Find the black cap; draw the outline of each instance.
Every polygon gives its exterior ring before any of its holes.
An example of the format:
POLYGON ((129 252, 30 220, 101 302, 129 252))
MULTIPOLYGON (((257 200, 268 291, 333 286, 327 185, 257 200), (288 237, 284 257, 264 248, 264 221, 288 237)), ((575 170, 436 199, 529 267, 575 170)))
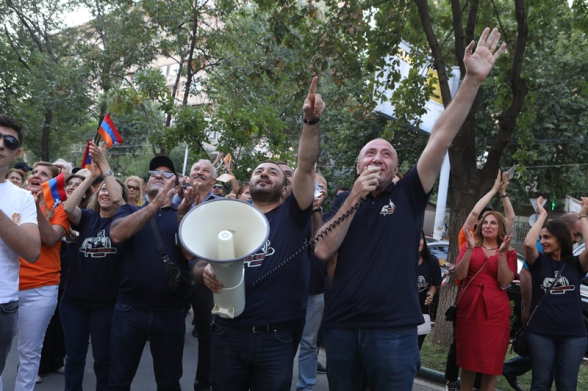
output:
POLYGON ((175 169, 174 165, 171 159, 168 157, 164 155, 159 155, 161 156, 156 156, 150 161, 149 168, 150 171, 157 169, 159 167, 167 167, 171 169, 175 174, 175 169))
POLYGON ((14 168, 26 171, 32 171, 33 168, 27 165, 26 162, 19 162, 15 164, 14 168))

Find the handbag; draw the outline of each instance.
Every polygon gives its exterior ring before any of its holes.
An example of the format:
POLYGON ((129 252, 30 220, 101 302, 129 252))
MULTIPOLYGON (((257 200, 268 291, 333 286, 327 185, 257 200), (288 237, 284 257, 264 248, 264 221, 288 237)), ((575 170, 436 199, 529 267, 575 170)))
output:
POLYGON ((192 277, 189 271, 182 269, 177 265, 170 261, 169 257, 166 251, 165 246, 162 241, 159 229, 154 219, 151 219, 150 223, 156 240, 158 254, 166 266, 166 277, 167 281, 166 283, 168 291, 178 297, 186 300, 190 296, 194 289, 195 282, 192 277))
POLYGON ((460 296, 456 299, 455 303, 448 308, 445 313, 445 320, 448 321, 455 322, 455 321, 457 317, 457 305, 465 292, 465 291, 470 284, 474 279, 482 270, 486 265, 488 261, 488 259, 487 259, 482 266, 470 280, 468 283, 458 295, 460 296))
MULTIPOLYGON (((558 279, 559 278, 555 278, 541 299, 536 305, 528 320, 525 325, 520 328, 516 333, 511 343, 511 352, 513 351, 520 356, 528 356, 530 352, 527 338, 528 328, 529 324, 540 305, 543 300, 544 300, 548 293, 549 289, 553 288, 558 279)), ((560 276, 566 266, 565 262, 563 266, 560 270, 560 276)))

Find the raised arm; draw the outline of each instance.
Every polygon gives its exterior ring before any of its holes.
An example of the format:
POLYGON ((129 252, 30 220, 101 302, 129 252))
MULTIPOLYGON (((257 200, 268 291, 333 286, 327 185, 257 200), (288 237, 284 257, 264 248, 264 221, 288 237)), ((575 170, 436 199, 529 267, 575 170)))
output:
POLYGON ((100 176, 99 169, 93 165, 92 168, 91 175, 88 175, 84 180, 74 191, 67 199, 64 203, 64 210, 68 218, 72 224, 77 225, 80 223, 81 218, 82 214, 81 210, 78 205, 80 204, 86 191, 92 184, 94 180, 100 176))
POLYGON ((514 209, 506 192, 506 190, 509 184, 508 173, 503 173, 501 183, 500 181, 500 186, 499 190, 501 197, 503 205, 504 213, 505 220, 506 232, 511 232, 515 217, 514 209))
POLYGON ((112 223, 110 233, 111 240, 115 243, 122 243, 129 239, 145 226, 150 220, 163 206, 171 204, 171 200, 175 192, 175 176, 173 176, 166 180, 164 186, 160 188, 155 198, 149 204, 138 211, 127 216, 116 220, 112 223))
POLYGON ((58 224, 52 225, 47 218, 39 206, 39 200, 42 196, 42 192, 38 192, 36 196, 36 202, 38 227, 40 234, 42 244, 50 247, 56 244, 66 233, 64 227, 58 224))
POLYGON ((465 52, 464 63, 466 70, 466 74, 454 99, 441 115, 435 124, 428 142, 417 164, 417 168, 421 182, 426 193, 430 192, 433 187, 440 170, 444 157, 454 138, 461 128, 470 110, 480 86, 487 76, 494 65, 495 61, 506 48, 506 43, 498 47, 500 34, 496 28, 490 33, 487 27, 480 37, 475 53, 473 41, 468 45, 465 52))
MULTIPOLYGON (((588 238, 588 197, 581 197, 581 202, 580 219, 582 226, 582 231, 584 238, 588 238)), ((588 271, 588 253, 585 248, 584 250, 579 256, 582 267, 585 272, 588 271)))
POLYGON ((539 255, 536 245, 537 239, 540 235, 541 230, 544 224, 547 219, 547 211, 543 207, 543 203, 544 199, 541 195, 537 200, 537 212, 539 216, 537 220, 533 225, 526 236, 523 244, 524 254, 526 260, 528 265, 533 265, 539 255))
POLYGON ((488 205, 494 196, 499 190, 501 185, 501 174, 499 169, 497 177, 495 181, 494 185, 490 191, 486 194, 477 202, 465 221, 464 226, 474 227, 482 212, 485 206, 488 205))
POLYGON ((322 99, 320 94, 315 93, 319 77, 315 76, 312 81, 308 95, 303 105, 303 112, 304 118, 300 140, 299 144, 297 169, 294 173, 292 187, 294 196, 298 203, 299 207, 303 210, 309 207, 313 201, 314 197, 315 177, 315 165, 318 160, 319 148, 320 141, 319 134, 319 124, 320 116, 323 112, 325 108, 325 104, 322 99), (305 122, 317 122, 313 124, 311 124, 305 122))
POLYGON ((94 162, 93 166, 98 165, 102 175, 112 203, 114 205, 118 208, 126 203, 122 196, 122 187, 117 182, 113 174, 108 175, 111 169, 105 155, 105 148, 100 148, 91 142, 89 150, 93 162, 94 162))

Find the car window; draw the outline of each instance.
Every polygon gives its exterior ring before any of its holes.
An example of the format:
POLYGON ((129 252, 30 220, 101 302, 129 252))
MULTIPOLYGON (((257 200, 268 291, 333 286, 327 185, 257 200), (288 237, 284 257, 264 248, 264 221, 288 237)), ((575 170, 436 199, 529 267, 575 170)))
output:
POLYGON ((430 246, 429 248, 430 252, 434 255, 440 260, 446 260, 448 255, 448 245, 444 245, 442 246, 430 246))

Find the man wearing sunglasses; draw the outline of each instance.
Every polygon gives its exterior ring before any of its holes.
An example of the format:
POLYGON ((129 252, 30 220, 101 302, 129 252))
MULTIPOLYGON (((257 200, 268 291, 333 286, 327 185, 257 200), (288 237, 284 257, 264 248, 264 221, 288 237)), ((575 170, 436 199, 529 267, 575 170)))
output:
POLYGON ((22 152, 23 130, 15 120, 5 115, 0 115, 0 375, 2 374, 9 351, 16 331, 19 290, 19 256, 28 262, 35 263, 40 254, 41 242, 37 222, 36 206, 31 193, 14 185, 4 178, 9 167, 22 152))
MULTIPOLYGON (((112 322, 110 375, 108 385, 108 390, 129 390, 142 354, 146 342, 149 340, 153 363, 157 389, 180 390, 179 381, 182 375, 182 363, 185 328, 186 303, 184 299, 171 293, 167 288, 166 267, 157 248, 156 232, 158 232, 170 262, 187 271, 187 263, 176 240, 178 224, 178 210, 171 202, 176 190, 176 176, 173 162, 167 156, 156 156, 150 161, 147 188, 148 202, 141 207, 128 204, 122 206, 114 216, 110 234, 111 240, 115 243, 124 243, 126 258, 122 268, 118 296, 112 322)), ((186 212, 190 206, 186 198, 180 205, 179 210, 186 212)))

